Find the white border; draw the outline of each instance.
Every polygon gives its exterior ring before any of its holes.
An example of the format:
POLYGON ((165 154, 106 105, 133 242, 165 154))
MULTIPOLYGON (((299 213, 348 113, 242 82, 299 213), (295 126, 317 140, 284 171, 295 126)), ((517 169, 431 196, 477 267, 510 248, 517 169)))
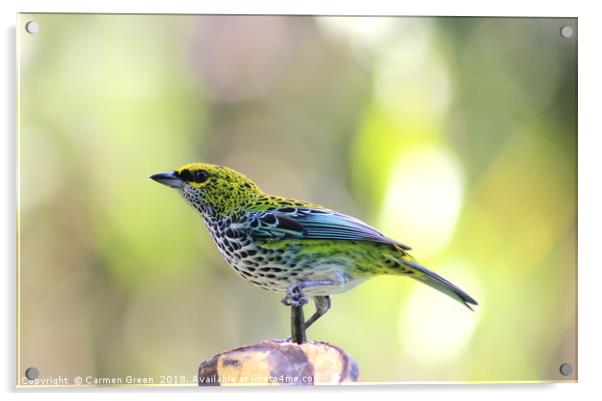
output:
POLYGON ((449 15, 464 16, 477 15, 516 16, 575 17, 580 9, 580 2, 558 1, 553 0, 540 3, 508 0, 502 4, 490 5, 480 1, 467 1, 457 0, 453 2, 438 1, 400 2, 383 0, 357 1, 332 0, 328 1, 314 0, 295 1, 291 0, 258 0, 254 1, 234 0, 211 1, 181 0, 177 2, 137 0, 121 1, 90 1, 80 2, 65 0, 55 0, 51 2, 40 0, 20 1, 18 9, 25 12, 41 12, 45 11, 60 12, 165 13, 227 13, 250 14, 332 14, 365 15, 449 15))
MULTIPOLYGON (((53 1, 34 0, 15 3, 0 2, 3 26, 2 55, 2 120, 4 128, 0 143, 3 193, 0 197, 0 216, 2 223, 0 250, 2 257, 2 334, 3 358, 0 368, 1 387, 8 399, 36 397, 38 391, 14 389, 15 366, 14 355, 15 208, 14 69, 14 28, 17 12, 198 13, 280 14, 415 15, 563 16, 579 18, 579 321, 579 384, 541 385, 415 385, 378 387, 368 386, 310 389, 203 389, 199 395, 197 389, 178 390, 177 397, 226 399, 236 396, 251 400, 280 399, 285 396, 290 400, 304 399, 309 396, 321 399, 330 399, 339 395, 364 398, 376 391, 381 398, 441 399, 462 400, 504 400, 510 397, 541 396, 548 400, 591 399, 594 394, 601 395, 598 387, 602 337, 599 308, 601 275, 600 256, 600 208, 602 204, 599 175, 602 145, 600 72, 602 68, 600 53, 601 23, 593 1, 558 1, 532 2, 508 0, 496 3, 477 1, 419 1, 411 2, 372 0, 368 1, 334 0, 325 1, 263 0, 253 2, 242 0, 202 1, 196 0, 162 1, 124 0, 53 1)), ((97 398, 109 395, 118 399, 130 399, 134 393, 149 399, 162 399, 174 389, 120 389, 82 390, 78 392, 68 390, 47 391, 43 396, 51 399, 80 398, 83 390, 90 397, 97 398)))

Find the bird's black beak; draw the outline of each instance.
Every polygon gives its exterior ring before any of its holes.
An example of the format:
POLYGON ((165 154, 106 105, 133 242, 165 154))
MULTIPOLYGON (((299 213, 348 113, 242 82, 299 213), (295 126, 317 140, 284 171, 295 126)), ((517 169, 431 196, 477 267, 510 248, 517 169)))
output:
POLYGON ((168 186, 172 188, 181 188, 183 184, 183 180, 178 177, 175 172, 165 172, 161 173, 158 173, 151 176, 150 178, 164 185, 168 186))

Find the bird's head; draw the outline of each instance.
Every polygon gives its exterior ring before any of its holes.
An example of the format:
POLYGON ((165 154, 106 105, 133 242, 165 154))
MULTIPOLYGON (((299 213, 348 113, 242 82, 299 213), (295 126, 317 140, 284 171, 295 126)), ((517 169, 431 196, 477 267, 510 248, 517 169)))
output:
POLYGON ((160 183, 175 189, 182 194, 185 200, 207 217, 221 216, 230 214, 242 208, 263 193, 256 184, 244 175, 230 168, 204 163, 192 163, 170 172, 154 174, 150 178, 160 183))

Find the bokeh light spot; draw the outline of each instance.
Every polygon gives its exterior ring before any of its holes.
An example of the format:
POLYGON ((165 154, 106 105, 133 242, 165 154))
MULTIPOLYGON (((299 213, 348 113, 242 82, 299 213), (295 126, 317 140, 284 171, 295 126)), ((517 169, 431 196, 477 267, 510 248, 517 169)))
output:
MULTIPOLYGON (((399 310, 399 333, 403 358, 410 358, 427 366, 433 366, 450 362, 462 354, 465 347, 470 341, 472 335, 483 313, 482 306, 476 306, 474 313, 464 307, 444 294, 433 290, 423 285, 415 285, 399 310)), ((471 295, 481 294, 475 281, 470 275, 470 270, 461 266, 438 266, 437 271, 447 277, 461 277, 462 284, 471 295)), ((483 305, 485 301, 480 297, 476 298, 483 305)))
POLYGON ((463 176, 461 167, 455 155, 442 146, 424 146, 407 151, 400 156, 392 170, 381 216, 381 226, 385 233, 420 250, 421 257, 426 257, 439 251, 447 244, 454 229, 463 201, 463 176))

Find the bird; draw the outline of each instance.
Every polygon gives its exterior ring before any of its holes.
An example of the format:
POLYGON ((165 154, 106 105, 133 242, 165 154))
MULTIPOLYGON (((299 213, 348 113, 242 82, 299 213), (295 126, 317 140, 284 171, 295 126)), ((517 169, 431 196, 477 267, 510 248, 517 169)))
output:
POLYGON ((262 191, 256 183, 240 172, 224 166, 204 163, 190 163, 172 171, 153 174, 150 179, 177 190, 192 207, 199 212, 212 238, 224 259, 243 279, 260 288, 285 294, 281 301, 286 305, 300 307, 313 300, 315 311, 305 322, 304 329, 312 325, 332 307, 331 296, 348 291, 370 278, 383 275, 406 276, 425 284, 449 296, 472 310, 471 305, 478 305, 477 301, 456 285, 420 264, 409 253, 410 247, 387 236, 361 220, 313 203, 268 194, 262 191))

